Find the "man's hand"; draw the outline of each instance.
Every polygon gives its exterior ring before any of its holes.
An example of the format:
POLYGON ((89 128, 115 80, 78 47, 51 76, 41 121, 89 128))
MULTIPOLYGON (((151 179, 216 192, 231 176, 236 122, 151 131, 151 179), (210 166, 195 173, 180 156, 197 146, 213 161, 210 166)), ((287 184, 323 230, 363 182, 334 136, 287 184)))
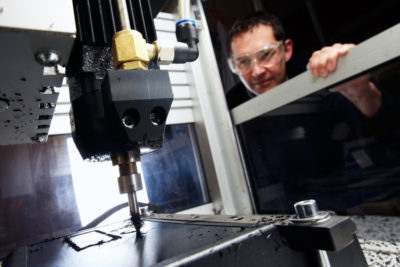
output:
MULTIPOLYGON (((382 100, 381 93, 371 81, 370 83, 370 75, 366 74, 349 81, 345 83, 330 89, 331 91, 340 93, 350 101, 367 117, 373 117, 379 110, 382 104, 382 100)), ((325 47, 320 50, 314 52, 308 63, 307 68, 311 70, 312 75, 316 77, 325 77, 327 76, 336 69, 339 57, 347 54, 349 50, 355 46, 354 44, 334 44, 333 46, 325 47)))
POLYGON ((325 77, 329 75, 329 73, 333 72, 336 68, 339 57, 347 54, 349 50, 355 46, 354 44, 338 44, 338 43, 331 46, 322 48, 322 49, 314 52, 309 60, 307 68, 311 70, 312 75, 316 77, 320 76, 321 77, 325 77))

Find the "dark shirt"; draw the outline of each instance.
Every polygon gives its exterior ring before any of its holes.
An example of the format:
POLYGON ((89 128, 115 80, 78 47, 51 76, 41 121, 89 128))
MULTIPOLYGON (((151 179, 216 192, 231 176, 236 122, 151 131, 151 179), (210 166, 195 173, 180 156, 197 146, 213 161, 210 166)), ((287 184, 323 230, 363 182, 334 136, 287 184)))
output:
POLYGON ((229 110, 249 100, 253 97, 255 96, 255 95, 245 88, 245 86, 241 83, 240 83, 236 85, 227 93, 226 97, 229 110))

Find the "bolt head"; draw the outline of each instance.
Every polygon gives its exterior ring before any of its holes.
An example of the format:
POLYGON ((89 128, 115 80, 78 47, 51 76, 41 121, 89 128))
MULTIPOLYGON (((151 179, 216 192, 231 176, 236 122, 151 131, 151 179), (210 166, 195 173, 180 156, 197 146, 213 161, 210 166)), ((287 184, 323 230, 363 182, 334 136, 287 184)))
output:
POLYGON ((135 119, 128 115, 125 115, 122 119, 123 125, 127 128, 132 129, 136 126, 135 123, 135 119))
POLYGON ((61 58, 57 52, 53 51, 47 51, 45 52, 44 52, 36 54, 36 59, 38 63, 42 65, 47 67, 51 67, 55 66, 60 62, 61 58))
POLYGON ((9 105, 7 101, 0 99, 0 112, 7 110, 9 107, 9 105))
POLYGON ((317 216, 319 211, 317 205, 316 201, 313 199, 309 199, 311 200, 306 200, 298 202, 294 204, 295 211, 298 218, 308 218, 317 216))

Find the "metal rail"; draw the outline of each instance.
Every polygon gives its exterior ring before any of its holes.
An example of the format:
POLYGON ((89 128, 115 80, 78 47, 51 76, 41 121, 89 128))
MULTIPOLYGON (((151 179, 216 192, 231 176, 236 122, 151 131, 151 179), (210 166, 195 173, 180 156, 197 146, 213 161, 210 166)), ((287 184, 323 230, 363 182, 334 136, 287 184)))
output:
POLYGON ((393 59, 400 57, 400 23, 392 27, 359 44, 355 47, 345 56, 339 60, 337 70, 325 78, 319 77, 313 77, 309 70, 293 78, 271 90, 248 101, 231 110, 231 113, 234 125, 238 125, 303 97, 325 88, 327 88, 367 71, 393 59))

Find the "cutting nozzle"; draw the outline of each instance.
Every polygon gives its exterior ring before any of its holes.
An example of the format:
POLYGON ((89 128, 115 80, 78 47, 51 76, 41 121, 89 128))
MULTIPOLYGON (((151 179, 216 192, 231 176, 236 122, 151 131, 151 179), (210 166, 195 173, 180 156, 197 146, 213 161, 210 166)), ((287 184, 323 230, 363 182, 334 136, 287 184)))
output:
POLYGON ((120 176, 118 179, 119 189, 121 194, 125 192, 128 196, 129 206, 130 210, 131 220, 137 231, 139 233, 142 222, 140 215, 139 205, 137 200, 136 191, 140 190, 143 188, 140 174, 138 172, 136 163, 140 161, 140 153, 137 151, 131 151, 126 153, 114 155, 112 158, 113 165, 118 165, 119 167, 120 176))

